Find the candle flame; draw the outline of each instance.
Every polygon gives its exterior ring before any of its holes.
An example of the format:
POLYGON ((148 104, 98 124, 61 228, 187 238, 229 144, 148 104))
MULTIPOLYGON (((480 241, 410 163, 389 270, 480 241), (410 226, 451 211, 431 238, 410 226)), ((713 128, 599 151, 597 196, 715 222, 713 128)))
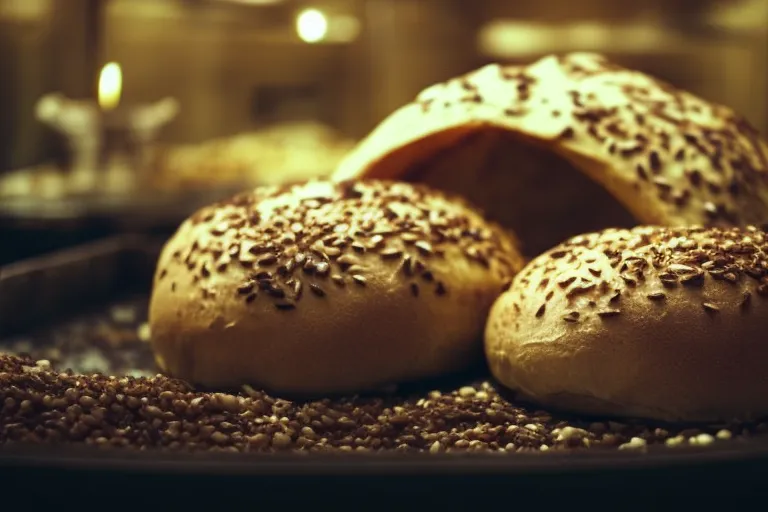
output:
POLYGON ((100 107, 104 110, 111 110, 117 107, 120 101, 122 89, 122 72, 118 63, 110 62, 103 66, 100 74, 98 88, 98 102, 100 107))

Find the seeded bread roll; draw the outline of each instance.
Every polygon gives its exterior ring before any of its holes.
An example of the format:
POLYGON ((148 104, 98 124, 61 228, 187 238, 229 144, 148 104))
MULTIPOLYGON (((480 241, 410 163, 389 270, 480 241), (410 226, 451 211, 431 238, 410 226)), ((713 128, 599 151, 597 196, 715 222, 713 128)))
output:
POLYGON ((582 413, 643 417, 674 421, 719 421, 768 415, 768 338, 768 236, 757 228, 680 228, 640 227, 630 230, 612 230, 575 237, 530 262, 492 307, 486 331, 485 347, 492 374, 506 386, 537 402, 582 413))
POLYGON ((257 385, 281 392, 308 394, 360 391, 378 386, 451 372, 482 358, 482 335, 490 306, 523 264, 511 237, 487 222, 466 203, 421 186, 381 181, 335 183, 315 181, 281 188, 261 188, 199 211, 182 225, 164 248, 157 267, 149 314, 152 344, 159 366, 173 376, 211 387, 257 385))
POLYGON ((706 101, 638 71, 621 68, 598 54, 574 53, 558 56, 548 56, 527 66, 489 65, 463 76, 427 88, 412 102, 390 115, 341 162, 334 175, 337 180, 358 177, 398 179, 425 183, 443 190, 457 191, 520 236, 524 253, 531 258, 574 235, 612 227, 631 227, 637 224, 722 226, 766 223, 768 219, 768 148, 751 125, 728 108, 706 101))

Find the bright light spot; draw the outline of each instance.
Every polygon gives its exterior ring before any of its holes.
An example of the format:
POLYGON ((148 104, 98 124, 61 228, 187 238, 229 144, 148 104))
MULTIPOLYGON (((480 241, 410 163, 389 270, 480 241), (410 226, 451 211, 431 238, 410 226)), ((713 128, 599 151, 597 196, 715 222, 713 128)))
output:
POLYGON ((98 102, 101 108, 105 110, 111 110, 117 107, 120 101, 122 85, 122 73, 119 64, 114 62, 110 62, 103 67, 100 74, 98 88, 98 102))
POLYGON ((296 19, 296 30, 298 35, 304 42, 311 43, 315 43, 321 41, 326 37, 328 30, 328 21, 326 16, 322 11, 315 9, 306 9, 299 14, 296 19))

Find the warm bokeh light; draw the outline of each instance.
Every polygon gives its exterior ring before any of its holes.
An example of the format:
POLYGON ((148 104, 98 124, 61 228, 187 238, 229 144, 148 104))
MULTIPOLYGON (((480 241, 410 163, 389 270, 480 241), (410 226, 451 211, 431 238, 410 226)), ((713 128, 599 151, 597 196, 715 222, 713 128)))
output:
POLYGON ((122 72, 118 63, 110 62, 103 67, 100 74, 98 88, 98 102, 100 107, 104 110, 111 110, 117 107, 120 101, 122 86, 122 72))
POLYGON ((248 5, 259 6, 265 6, 278 4, 283 2, 285 0, 219 0, 224 1, 231 3, 236 3, 248 5))
POLYGON ((628 53, 644 53, 679 47, 679 36, 656 25, 648 23, 619 23, 611 24, 590 20, 577 20, 560 24, 499 19, 489 23, 480 30, 478 36, 478 47, 483 54, 497 58, 519 58, 547 53, 576 51, 619 52, 628 53))
POLYGON ((317 9, 306 9, 299 13, 296 19, 296 30, 298 35, 304 42, 311 43, 315 43, 321 41, 326 37, 328 30, 328 20, 325 14, 321 11, 317 9))

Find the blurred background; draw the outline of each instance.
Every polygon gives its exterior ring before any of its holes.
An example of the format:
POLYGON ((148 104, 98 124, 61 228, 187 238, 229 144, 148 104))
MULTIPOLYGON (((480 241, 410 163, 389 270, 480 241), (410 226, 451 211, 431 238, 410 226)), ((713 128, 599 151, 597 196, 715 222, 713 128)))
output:
POLYGON ((765 134, 768 127, 768 0, 517 0, 0 0, 0 264, 119 231, 169 232, 195 208, 252 184, 277 183, 327 174, 352 146, 390 112, 413 98, 423 87, 491 62, 528 62, 548 53, 581 50, 602 51, 620 63, 652 73, 711 100, 727 104, 743 114, 765 134))

